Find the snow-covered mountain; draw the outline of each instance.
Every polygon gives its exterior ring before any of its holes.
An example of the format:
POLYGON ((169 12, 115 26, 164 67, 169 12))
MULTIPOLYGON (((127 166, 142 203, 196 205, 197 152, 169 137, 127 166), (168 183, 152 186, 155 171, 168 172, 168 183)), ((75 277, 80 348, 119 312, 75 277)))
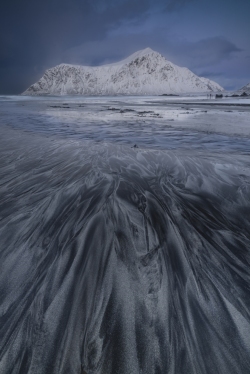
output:
POLYGON ((235 94, 245 96, 245 95, 249 96, 250 94, 250 83, 248 83, 248 84, 244 86, 235 92, 235 94))
POLYGON ((96 67, 61 64, 47 70, 44 75, 39 81, 28 88, 22 95, 110 95, 115 95, 119 94, 132 95, 150 95, 169 94, 192 93, 199 92, 222 91, 223 89, 220 85, 208 79, 199 77, 186 68, 180 67, 168 61, 160 54, 149 48, 143 50, 135 53, 120 62, 96 67))

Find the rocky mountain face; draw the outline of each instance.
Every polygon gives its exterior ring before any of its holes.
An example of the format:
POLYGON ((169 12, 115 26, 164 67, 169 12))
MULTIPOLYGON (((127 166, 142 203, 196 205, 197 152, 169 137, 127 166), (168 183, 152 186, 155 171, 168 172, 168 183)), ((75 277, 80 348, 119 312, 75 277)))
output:
POLYGON ((36 83, 30 86, 22 95, 120 95, 150 95, 191 93, 200 92, 222 91, 224 89, 220 85, 208 79, 196 75, 186 68, 180 67, 168 61, 160 54, 147 47, 146 49, 135 53, 126 59, 116 63, 96 67, 62 64, 54 67, 47 70, 42 78, 36 83))

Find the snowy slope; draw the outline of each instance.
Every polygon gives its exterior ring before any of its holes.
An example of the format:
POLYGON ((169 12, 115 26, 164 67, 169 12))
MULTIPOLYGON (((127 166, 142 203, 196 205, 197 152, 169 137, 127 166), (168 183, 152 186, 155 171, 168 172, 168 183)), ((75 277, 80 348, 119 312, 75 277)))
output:
POLYGON ((205 78, 201 78, 194 74, 189 69, 180 67, 168 61, 160 54, 149 48, 143 50, 135 53, 124 60, 112 64, 95 67, 64 64, 59 65, 47 70, 44 75, 39 81, 28 88, 22 95, 43 95, 47 94, 56 95, 115 95, 119 94, 132 95, 148 95, 169 94, 192 93, 199 92, 220 91, 224 89, 216 83, 205 78))
POLYGON ((237 91, 236 90, 235 94, 241 95, 245 93, 246 95, 250 95, 250 83, 248 83, 248 84, 237 91))

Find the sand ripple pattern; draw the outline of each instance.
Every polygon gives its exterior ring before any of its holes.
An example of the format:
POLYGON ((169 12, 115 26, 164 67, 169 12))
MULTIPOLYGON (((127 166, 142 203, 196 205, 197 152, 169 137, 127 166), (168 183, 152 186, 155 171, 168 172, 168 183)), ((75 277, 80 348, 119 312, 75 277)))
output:
POLYGON ((136 150, 124 146, 94 145, 82 142, 49 139, 12 130, 3 134, 0 143, 0 374, 79 374, 84 370, 89 374, 248 374, 250 366, 250 187, 249 164, 242 162, 240 168, 227 155, 218 162, 211 157, 180 155, 167 151, 136 150))

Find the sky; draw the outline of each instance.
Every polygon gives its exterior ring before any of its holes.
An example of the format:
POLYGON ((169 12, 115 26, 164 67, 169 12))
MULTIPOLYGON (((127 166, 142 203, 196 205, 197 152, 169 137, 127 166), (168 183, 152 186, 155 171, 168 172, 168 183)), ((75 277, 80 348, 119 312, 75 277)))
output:
POLYGON ((170 61, 178 65, 187 67, 195 73, 213 80, 228 90, 235 90, 250 82, 250 0, 107 0, 2 0, 0 12, 0 94, 19 94, 40 78, 46 69, 61 63, 67 63, 87 65, 99 65, 118 61, 139 50, 149 47, 160 53, 170 61))

